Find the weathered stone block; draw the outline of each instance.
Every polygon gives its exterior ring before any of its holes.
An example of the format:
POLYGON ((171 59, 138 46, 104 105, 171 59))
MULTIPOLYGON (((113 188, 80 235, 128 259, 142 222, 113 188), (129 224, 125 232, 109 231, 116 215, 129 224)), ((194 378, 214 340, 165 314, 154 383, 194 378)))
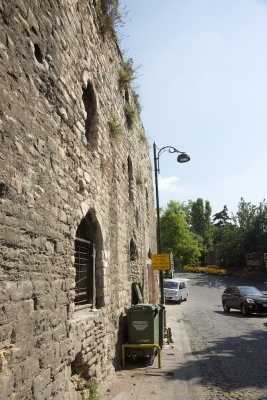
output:
POLYGON ((22 316, 23 314, 25 319, 26 315, 28 317, 34 314, 32 314, 34 310, 34 300, 32 299, 30 300, 25 300, 20 303, 20 307, 18 311, 22 316))
POLYGON ((16 288, 13 287, 13 289, 11 293, 11 299, 14 301, 22 300, 31 298, 33 293, 33 286, 31 281, 19 281, 16 288))
POLYGON ((50 376, 50 370, 49 368, 45 370, 42 370, 38 375, 33 382, 32 388, 33 390, 33 395, 35 399, 45 399, 45 397, 40 397, 43 396, 43 395, 47 388, 49 393, 49 390, 51 395, 50 376))
POLYGON ((53 329, 52 334, 52 338, 57 341, 61 342, 62 341, 67 337, 66 326, 62 324, 57 327, 53 329))
POLYGON ((44 309, 48 310, 48 309, 53 311, 56 307, 56 299, 55 297, 51 295, 46 294, 44 295, 39 295, 35 297, 35 308, 44 310, 44 309))
POLYGON ((6 369, 1 370, 0 377, 0 389, 1 387, 0 396, 0 400, 4 400, 8 399, 9 395, 11 395, 13 391, 14 379, 14 377, 10 369, 4 368, 6 369))
POLYGON ((7 346, 5 345, 9 345, 11 342, 11 337, 13 330, 13 326, 10 324, 6 324, 4 325, 0 325, 0 346, 1 348, 7 346))
POLYGON ((56 365, 60 365, 62 359, 60 355, 60 347, 59 343, 52 341, 50 345, 45 344, 45 348, 43 345, 42 350, 42 351, 39 357, 39 362, 41 370, 42 369, 52 368, 56 365))
POLYGON ((41 280, 34 280, 33 283, 33 291, 35 295, 41 295, 46 293, 49 289, 49 283, 47 281, 41 280))
MULTIPOLYGON (((14 396, 12 395, 11 399, 14 400, 28 399, 32 399, 32 379, 28 379, 27 381, 19 385, 19 391, 14 394, 14 396)), ((7 399, 9 400, 9 398, 7 399)))
POLYGON ((45 248, 48 253, 50 253, 54 254, 55 248, 54 243, 50 241, 46 241, 45 244, 45 248))
POLYGON ((14 282, 2 282, 1 280, 0 285, 0 303, 3 303, 11 299, 11 294, 12 292, 13 294, 17 287, 17 284, 14 282))
POLYGON ((36 336, 37 336, 49 330, 49 312, 48 314, 45 310, 41 310, 39 311, 35 311, 34 318, 34 332, 36 336))
POLYGON ((15 379, 15 384, 19 387, 29 380, 29 377, 33 378, 39 374, 40 370, 39 364, 39 360, 33 357, 27 357, 24 361, 18 364, 14 365, 13 370, 14 375, 15 379))

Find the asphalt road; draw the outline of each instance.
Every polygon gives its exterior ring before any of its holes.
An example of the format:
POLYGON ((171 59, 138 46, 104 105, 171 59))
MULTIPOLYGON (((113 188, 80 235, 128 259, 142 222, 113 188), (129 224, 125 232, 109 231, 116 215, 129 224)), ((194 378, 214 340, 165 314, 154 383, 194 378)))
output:
POLYGON ((176 273, 176 277, 180 276, 190 278, 189 300, 179 305, 167 305, 168 309, 171 314, 175 313, 185 326, 191 347, 193 358, 181 367, 183 371, 177 371, 181 374, 185 374, 190 377, 190 373, 195 375, 190 378, 197 380, 203 391, 198 394, 198 398, 219 399, 232 399, 267 400, 267 315, 253 315, 249 317, 243 317, 240 312, 234 310, 229 313, 224 313, 221 302, 221 296, 225 287, 229 285, 248 285, 255 286, 261 290, 267 291, 267 286, 264 282, 233 277, 226 277, 189 273, 176 273))

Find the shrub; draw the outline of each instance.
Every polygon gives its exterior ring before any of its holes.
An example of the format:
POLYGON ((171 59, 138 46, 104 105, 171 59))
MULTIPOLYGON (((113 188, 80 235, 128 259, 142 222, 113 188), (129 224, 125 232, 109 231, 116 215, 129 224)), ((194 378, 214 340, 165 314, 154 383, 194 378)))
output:
POLYGON ((130 58, 126 61, 122 61, 121 68, 121 69, 119 72, 119 85, 122 87, 131 82, 135 77, 134 78, 133 62, 132 58, 130 58))
POLYGON ((117 120, 113 115, 108 121, 108 124, 110 131, 111 132, 113 136, 117 137, 121 135, 122 134, 122 130, 121 126, 117 120))
POLYGON ((131 129, 133 126, 136 114, 136 112, 135 108, 129 105, 130 104, 125 104, 124 109, 126 120, 126 122, 128 129, 131 129))
POLYGON ((119 7, 119 0, 98 0, 96 4, 96 9, 99 14, 101 13, 101 32, 104 34, 109 33, 115 36, 115 32, 117 28, 121 27, 124 23, 123 18, 123 13, 126 14, 125 10, 122 12, 119 7))

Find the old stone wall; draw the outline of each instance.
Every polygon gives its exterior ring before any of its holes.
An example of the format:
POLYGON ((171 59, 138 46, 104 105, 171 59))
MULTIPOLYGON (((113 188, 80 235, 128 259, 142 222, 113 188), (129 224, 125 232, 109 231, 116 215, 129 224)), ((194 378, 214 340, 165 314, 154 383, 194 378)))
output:
POLYGON ((99 0, 0 0, 1 26, 0 30, 1 92, 0 128, 1 132, 0 163, 0 198, 1 202, 0 223, 1 254, 0 277, 0 400, 81 399, 86 392, 84 383, 94 376, 99 383, 111 375, 119 362, 121 341, 125 339, 125 309, 133 302, 132 283, 137 281, 143 286, 145 302, 157 300, 157 276, 151 272, 148 255, 155 250, 155 228, 151 166, 143 127, 135 107, 134 96, 127 80, 122 81, 120 73, 125 66, 113 32, 108 24, 99 0), (76 273, 83 273, 79 263, 83 258, 77 255, 79 242, 88 248, 88 277, 85 298, 76 273), (135 116, 124 113, 127 107, 135 111, 135 116), (77 301, 78 293, 82 301, 77 301))

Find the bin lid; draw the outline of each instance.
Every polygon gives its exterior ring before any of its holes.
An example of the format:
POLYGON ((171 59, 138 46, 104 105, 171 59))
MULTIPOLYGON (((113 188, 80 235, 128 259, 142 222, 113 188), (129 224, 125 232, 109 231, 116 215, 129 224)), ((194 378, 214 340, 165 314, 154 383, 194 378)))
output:
POLYGON ((142 312, 140 311, 147 312, 154 312, 159 311, 160 308, 158 304, 139 304, 131 306, 128 310, 128 312, 142 312))

